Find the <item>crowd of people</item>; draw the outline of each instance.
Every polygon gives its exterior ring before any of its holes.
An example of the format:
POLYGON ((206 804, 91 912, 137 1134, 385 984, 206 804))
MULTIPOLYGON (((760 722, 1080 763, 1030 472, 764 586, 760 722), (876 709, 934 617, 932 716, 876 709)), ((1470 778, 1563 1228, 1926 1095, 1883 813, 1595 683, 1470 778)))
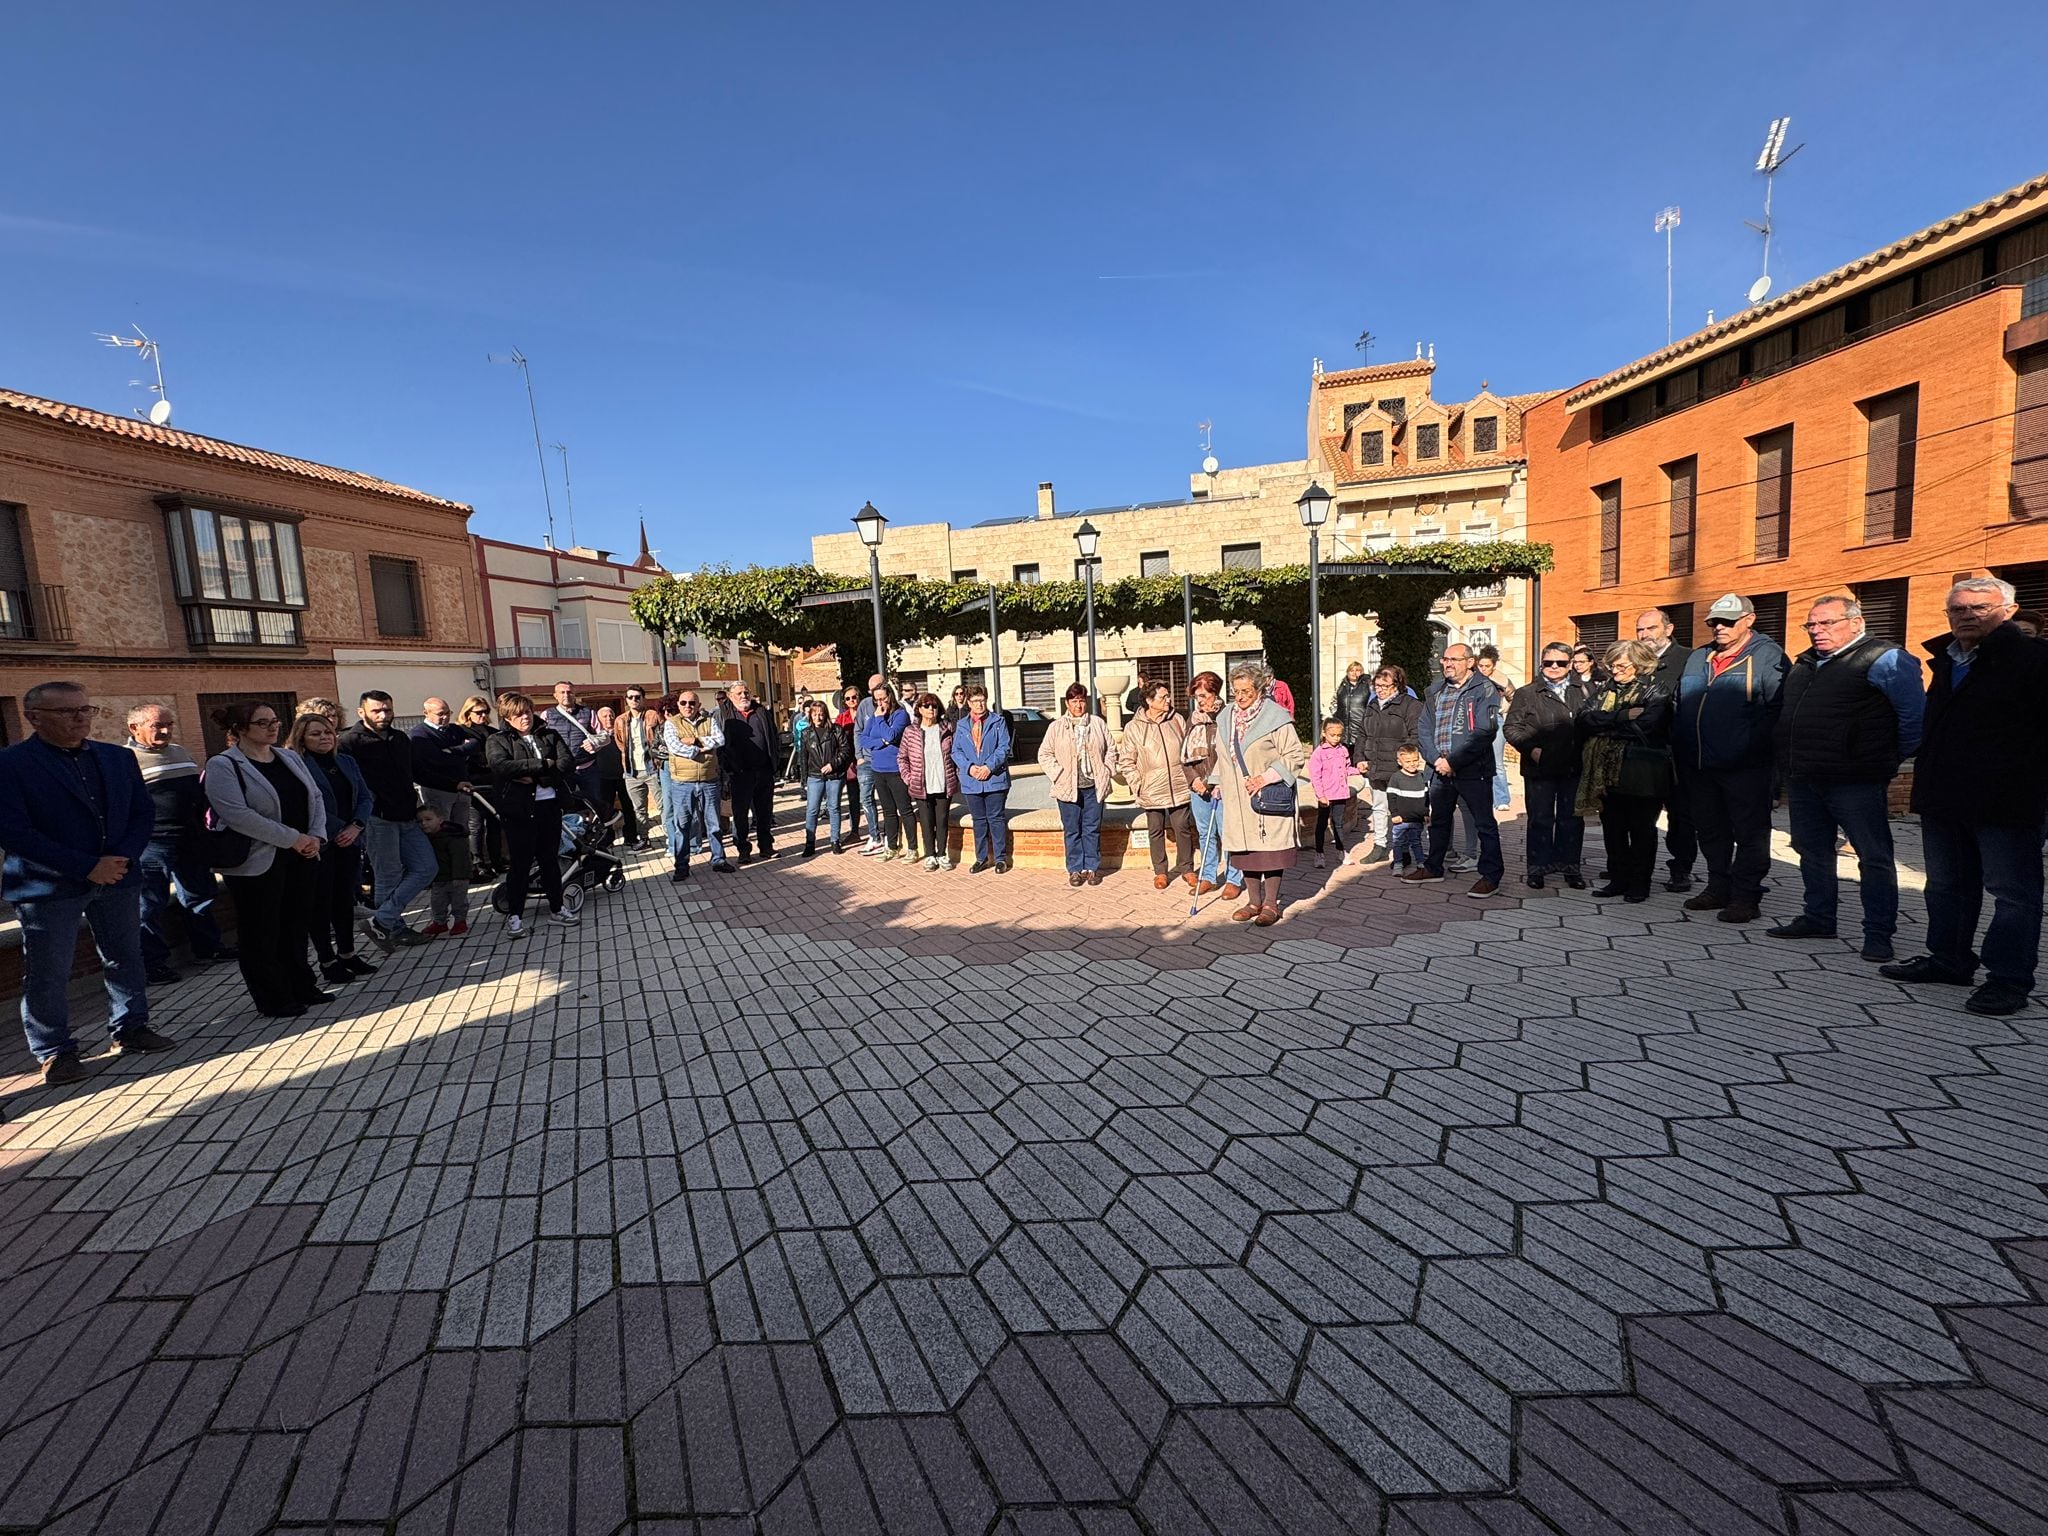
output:
MULTIPOLYGON (((1525 885, 1582 888, 1585 821, 1599 820, 1606 857, 1595 899, 1651 900, 1661 833, 1668 878, 1689 911, 1737 925, 1760 917, 1774 804, 1784 795, 1802 880, 1802 910, 1770 936, 1813 940, 1837 934, 1837 835, 1847 837, 1860 867, 1861 955, 1905 983, 1973 985, 1967 1008, 2002 1015, 2027 1005, 2039 947, 2048 791, 2048 650, 2001 581, 1960 580, 1946 600, 1950 631, 1928 644, 1934 682, 1903 649, 1870 636, 1854 599, 1831 595, 1812 604, 1798 661, 1758 629, 1750 600, 1729 593, 1706 610, 1707 645, 1679 645, 1665 612, 1646 610, 1631 641, 1542 647, 1539 679, 1511 688, 1490 648, 1445 647, 1439 679, 1418 693, 1400 667, 1350 668, 1309 749, 1284 684, 1258 662, 1196 675, 1183 702, 1164 681, 1140 684, 1114 737, 1084 684, 1071 686, 1036 755, 1060 819, 1069 886, 1101 884, 1103 811, 1113 783, 1126 785, 1144 819, 1154 888, 1222 893, 1234 921, 1272 926, 1313 807, 1313 856, 1379 866, 1418 885, 1472 869, 1471 899, 1495 897, 1506 874, 1498 818, 1511 746, 1524 784, 1525 885), (1918 755, 1912 789, 1927 858, 1928 954, 1897 961, 1898 888, 1886 794, 1904 759, 1918 755), (1987 891, 1995 909, 1979 951, 1976 927, 1987 891)), ((130 710, 124 747, 91 739, 96 710, 80 685, 43 683, 22 701, 33 736, 0 754, 1 891, 22 923, 24 1033, 50 1083, 83 1076, 65 993, 81 924, 99 948, 116 1053, 170 1048, 149 1022, 149 987, 174 984, 172 906, 195 964, 235 961, 260 1014, 297 1018, 378 967, 358 951, 358 933, 382 953, 468 934, 471 886, 492 880, 508 938, 521 939, 535 889, 555 925, 580 921, 562 886, 570 815, 591 843, 651 854, 658 828, 678 884, 701 855, 718 874, 776 855, 773 792, 785 774, 803 785, 803 857, 849 852, 949 869, 952 808, 965 805, 975 873, 1010 873, 1011 728, 980 685, 907 695, 879 674, 830 702, 806 698, 788 729, 741 684, 705 704, 696 690, 585 709, 565 681, 544 710, 525 694, 424 701, 419 725, 401 731, 389 693, 365 691, 348 726, 334 700, 306 699, 289 723, 266 701, 216 711, 225 748, 202 766, 179 742, 174 711, 158 703, 130 710), (227 943, 213 914, 222 880, 234 904, 238 943, 227 943), (423 894, 428 922, 408 921, 423 894)))

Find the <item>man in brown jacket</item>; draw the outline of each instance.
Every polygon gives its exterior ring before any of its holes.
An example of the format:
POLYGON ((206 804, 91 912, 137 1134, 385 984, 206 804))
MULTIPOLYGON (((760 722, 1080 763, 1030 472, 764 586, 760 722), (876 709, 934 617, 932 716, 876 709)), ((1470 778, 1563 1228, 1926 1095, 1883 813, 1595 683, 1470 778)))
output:
POLYGON ((1195 886, 1193 822, 1188 771, 1182 760, 1188 723, 1172 709, 1172 688, 1163 680, 1144 684, 1142 709, 1127 723, 1116 748, 1115 775, 1130 787, 1145 814, 1155 889, 1167 889, 1173 877, 1195 886), (1175 856, 1170 878, 1165 841, 1171 836, 1175 856))

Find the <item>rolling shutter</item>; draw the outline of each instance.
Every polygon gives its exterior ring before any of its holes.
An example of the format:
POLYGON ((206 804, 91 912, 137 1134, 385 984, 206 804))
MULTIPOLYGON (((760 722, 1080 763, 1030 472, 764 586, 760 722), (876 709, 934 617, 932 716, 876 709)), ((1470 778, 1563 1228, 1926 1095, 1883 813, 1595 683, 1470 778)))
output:
POLYGON ((1911 534, 1917 427, 1917 388, 1909 388, 1873 400, 1865 406, 1868 422, 1864 542, 1869 543, 1903 539, 1911 534))
POLYGON ((2016 361, 2018 380, 2010 501, 2011 513, 2016 518, 2034 518, 2048 515, 2048 345, 2023 352, 2016 361))
POLYGON ((1684 575, 1693 572, 1697 510, 1696 506, 1697 458, 1689 458, 1666 466, 1670 492, 1669 575, 1684 575))
POLYGON ((1787 427, 1752 440, 1756 456, 1755 561, 1785 559, 1789 550, 1789 541, 1793 431, 1787 427))

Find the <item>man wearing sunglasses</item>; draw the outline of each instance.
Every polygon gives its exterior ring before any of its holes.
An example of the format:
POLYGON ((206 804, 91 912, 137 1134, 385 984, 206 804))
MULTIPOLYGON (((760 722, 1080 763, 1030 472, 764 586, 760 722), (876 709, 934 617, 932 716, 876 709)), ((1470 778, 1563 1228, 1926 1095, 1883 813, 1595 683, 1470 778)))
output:
POLYGON ((34 735, 0 754, 0 844, 6 851, 0 894, 15 907, 21 924, 24 971, 21 1010, 27 1042, 47 1084, 75 1083, 86 1075, 68 1024, 67 990, 80 923, 91 925, 110 1005, 109 1031, 116 1054, 168 1050, 175 1042, 150 1030, 140 923, 141 860, 154 826, 154 808, 133 753, 89 738, 97 712, 81 685, 54 681, 28 689, 21 708, 34 735))
POLYGON ((1789 662, 1781 645, 1755 630, 1755 608, 1749 598, 1731 592, 1717 599, 1704 616, 1711 642, 1688 657, 1680 680, 1674 730, 1674 755, 1682 766, 1680 782, 1689 789, 1695 830, 1707 871, 1706 888, 1683 904, 1690 911, 1716 913, 1722 922, 1745 923, 1756 920, 1770 859, 1770 818, 1774 777, 1773 739, 1789 662))

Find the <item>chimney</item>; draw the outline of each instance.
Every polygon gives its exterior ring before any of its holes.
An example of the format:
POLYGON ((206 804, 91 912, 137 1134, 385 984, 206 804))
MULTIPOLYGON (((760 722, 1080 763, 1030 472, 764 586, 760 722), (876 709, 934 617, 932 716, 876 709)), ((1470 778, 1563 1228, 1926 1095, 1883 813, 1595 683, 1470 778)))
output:
POLYGON ((1052 519, 1055 515, 1055 505, 1054 488, 1052 482, 1040 482, 1037 491, 1037 503, 1036 518, 1042 520, 1052 519))

